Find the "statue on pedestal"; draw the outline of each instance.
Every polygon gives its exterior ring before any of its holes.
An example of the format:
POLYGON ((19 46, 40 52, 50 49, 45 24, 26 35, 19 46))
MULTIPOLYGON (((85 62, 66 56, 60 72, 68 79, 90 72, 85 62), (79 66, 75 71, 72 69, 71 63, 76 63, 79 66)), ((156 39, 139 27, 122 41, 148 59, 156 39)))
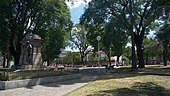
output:
POLYGON ((38 35, 30 33, 29 32, 21 42, 22 46, 21 50, 20 63, 19 65, 23 67, 20 68, 29 69, 41 69, 42 65, 42 61, 41 50, 40 51, 41 47, 41 39, 38 35))

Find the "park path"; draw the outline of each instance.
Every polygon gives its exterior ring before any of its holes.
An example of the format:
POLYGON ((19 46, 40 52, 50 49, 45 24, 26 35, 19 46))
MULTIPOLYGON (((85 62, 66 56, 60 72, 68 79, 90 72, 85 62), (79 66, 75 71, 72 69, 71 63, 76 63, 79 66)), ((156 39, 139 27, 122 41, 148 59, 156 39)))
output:
POLYGON ((0 96, 63 96, 63 95, 72 91, 92 81, 97 79, 99 77, 92 75, 94 76, 84 76, 80 79, 66 81, 54 83, 47 84, 43 85, 39 85, 30 87, 25 87, 13 89, 3 90, 0 91, 0 96))

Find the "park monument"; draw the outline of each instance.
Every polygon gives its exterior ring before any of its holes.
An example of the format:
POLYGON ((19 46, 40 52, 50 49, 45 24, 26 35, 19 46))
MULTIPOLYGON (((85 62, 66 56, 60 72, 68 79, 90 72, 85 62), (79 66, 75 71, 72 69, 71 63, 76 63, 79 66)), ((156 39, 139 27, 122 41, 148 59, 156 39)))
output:
POLYGON ((41 37, 38 36, 38 35, 30 33, 28 33, 28 35, 27 33, 25 37, 21 42, 22 46, 21 47, 21 52, 19 64, 21 67, 21 69, 30 70, 39 70, 43 68, 42 62, 41 47, 41 37))

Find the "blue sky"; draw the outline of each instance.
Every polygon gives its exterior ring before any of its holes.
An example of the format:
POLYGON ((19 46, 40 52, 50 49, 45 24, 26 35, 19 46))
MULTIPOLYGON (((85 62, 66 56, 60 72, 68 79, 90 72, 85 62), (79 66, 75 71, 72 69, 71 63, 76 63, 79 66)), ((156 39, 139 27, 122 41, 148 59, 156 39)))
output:
POLYGON ((73 0, 74 2, 74 4, 73 4, 70 2, 66 2, 66 3, 69 7, 71 15, 71 20, 72 20, 74 24, 79 23, 79 19, 84 12, 84 8, 88 3, 89 2, 92 0, 86 0, 87 2, 82 1, 84 0, 73 0))
POLYGON ((84 5, 82 4, 78 7, 70 9, 71 16, 71 20, 72 20, 74 24, 79 23, 79 19, 84 12, 84 5))

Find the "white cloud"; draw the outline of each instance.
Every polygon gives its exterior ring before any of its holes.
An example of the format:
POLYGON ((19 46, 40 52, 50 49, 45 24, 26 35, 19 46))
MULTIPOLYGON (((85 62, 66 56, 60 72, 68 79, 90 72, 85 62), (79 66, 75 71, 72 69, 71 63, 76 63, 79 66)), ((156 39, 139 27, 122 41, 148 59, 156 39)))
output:
POLYGON ((81 4, 85 5, 89 3, 91 0, 72 0, 68 2, 67 0, 66 3, 69 7, 70 9, 79 7, 81 4), (86 2, 85 3, 85 1, 86 1, 86 2))

